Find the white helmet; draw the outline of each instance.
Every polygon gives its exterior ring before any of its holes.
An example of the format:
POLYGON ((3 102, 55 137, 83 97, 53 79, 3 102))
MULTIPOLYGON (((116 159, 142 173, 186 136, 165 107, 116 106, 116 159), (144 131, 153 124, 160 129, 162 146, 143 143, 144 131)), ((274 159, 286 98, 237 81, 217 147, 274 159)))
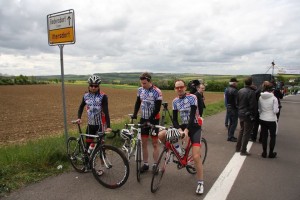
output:
POLYGON ((166 134, 166 140, 172 143, 174 143, 178 142, 178 141, 180 137, 181 136, 179 131, 177 130, 179 129, 173 128, 170 129, 169 128, 166 134))
POLYGON ((99 85, 101 82, 101 78, 100 77, 96 75, 93 75, 88 78, 88 82, 91 86, 91 84, 99 85))
POLYGON ((127 129, 122 129, 120 133, 120 136, 125 140, 130 140, 132 137, 132 133, 127 129))

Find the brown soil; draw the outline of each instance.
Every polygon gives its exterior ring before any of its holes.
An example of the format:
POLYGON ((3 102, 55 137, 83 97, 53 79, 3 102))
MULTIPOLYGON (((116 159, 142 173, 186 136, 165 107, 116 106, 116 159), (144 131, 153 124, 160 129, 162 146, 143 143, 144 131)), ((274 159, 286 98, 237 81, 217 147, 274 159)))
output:
MULTIPOLYGON (((4 145, 18 143, 51 135, 64 134, 63 110, 62 101, 62 94, 61 85, 28 85, 24 86, 17 85, 13 86, 0 86, 0 145, 4 145)), ((128 113, 132 113, 133 111, 137 90, 129 89, 130 90, 110 88, 105 87, 101 89, 108 95, 110 116, 111 118, 112 124, 126 118, 128 113)), ((77 111, 83 95, 87 88, 86 86, 70 85, 65 85, 66 108, 68 129, 74 129, 70 122, 74 119, 77 119, 77 111)), ((213 93, 205 92, 206 104, 217 101, 223 98, 223 93, 213 93)), ((163 91, 164 100, 171 104, 173 98, 176 96, 174 91, 163 91)), ((86 117, 85 112, 82 118, 84 123, 86 117)))

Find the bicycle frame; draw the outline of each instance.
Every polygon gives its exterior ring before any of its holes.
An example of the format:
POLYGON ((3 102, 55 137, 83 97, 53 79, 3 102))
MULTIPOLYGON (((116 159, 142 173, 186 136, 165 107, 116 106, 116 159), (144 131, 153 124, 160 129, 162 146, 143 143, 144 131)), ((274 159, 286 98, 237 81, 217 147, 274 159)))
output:
POLYGON ((192 146, 191 147, 191 142, 189 138, 188 141, 188 142, 185 148, 184 147, 185 152, 183 157, 180 156, 178 152, 175 148, 173 144, 168 141, 165 144, 165 148, 169 150, 171 150, 170 155, 169 155, 170 157, 172 152, 176 157, 178 159, 177 163, 176 161, 172 161, 178 164, 178 167, 182 168, 186 167, 191 159, 194 159, 192 158, 187 157, 189 156, 189 152, 192 146))

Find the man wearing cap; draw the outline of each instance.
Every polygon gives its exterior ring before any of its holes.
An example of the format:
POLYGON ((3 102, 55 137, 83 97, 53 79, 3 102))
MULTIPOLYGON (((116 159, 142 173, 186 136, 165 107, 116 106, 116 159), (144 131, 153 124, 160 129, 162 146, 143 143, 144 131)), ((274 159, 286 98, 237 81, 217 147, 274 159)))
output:
POLYGON ((236 129, 238 121, 238 107, 237 100, 238 96, 237 83, 238 82, 236 78, 234 77, 232 78, 231 78, 229 83, 229 87, 227 87, 226 94, 225 94, 227 105, 227 113, 229 121, 228 132, 228 136, 227 141, 234 142, 236 142, 238 138, 234 137, 234 133, 236 129))

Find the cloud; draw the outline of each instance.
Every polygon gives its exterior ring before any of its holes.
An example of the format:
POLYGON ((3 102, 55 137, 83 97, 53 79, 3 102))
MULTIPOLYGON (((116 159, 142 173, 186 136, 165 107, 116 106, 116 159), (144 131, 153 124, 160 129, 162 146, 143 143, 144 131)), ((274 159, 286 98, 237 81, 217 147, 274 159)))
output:
POLYGON ((295 68, 300 68, 299 32, 300 4, 297 0, 285 1, 252 1, 240 0, 216 1, 189 0, 185 1, 173 0, 160 1, 130 0, 125 1, 111 0, 98 1, 94 0, 78 1, 66 0, 60 3, 46 2, 40 2, 38 6, 34 0, 1 0, 0 5, 0 73, 34 75, 60 74, 60 67, 59 48, 55 46, 48 46, 47 23, 46 15, 69 9, 75 9, 75 19, 76 43, 72 45, 65 45, 63 49, 65 73, 80 74, 91 74, 97 72, 122 72, 133 71, 176 72, 183 73, 188 72, 218 74, 242 74, 265 73, 273 60, 280 66, 295 68))

